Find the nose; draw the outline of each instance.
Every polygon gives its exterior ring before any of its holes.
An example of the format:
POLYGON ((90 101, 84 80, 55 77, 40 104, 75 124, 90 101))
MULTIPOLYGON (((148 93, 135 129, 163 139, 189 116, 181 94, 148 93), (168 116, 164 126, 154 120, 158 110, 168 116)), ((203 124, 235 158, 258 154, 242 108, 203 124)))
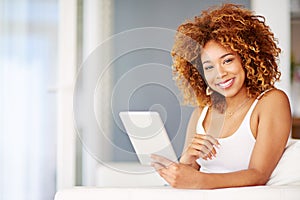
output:
POLYGON ((227 72, 225 68, 223 68, 225 67, 220 64, 218 64, 217 67, 217 78, 223 79, 222 78, 227 75, 227 72))

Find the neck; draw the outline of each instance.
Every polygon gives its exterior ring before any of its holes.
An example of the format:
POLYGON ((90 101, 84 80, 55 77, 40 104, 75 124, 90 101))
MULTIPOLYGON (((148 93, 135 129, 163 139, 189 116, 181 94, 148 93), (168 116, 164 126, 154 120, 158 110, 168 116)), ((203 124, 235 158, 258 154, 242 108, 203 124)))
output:
POLYGON ((246 89, 244 87, 244 89, 234 96, 232 97, 225 98, 226 102, 226 109, 232 109, 237 107, 242 103, 245 101, 247 101, 246 99, 250 98, 247 95, 246 89))

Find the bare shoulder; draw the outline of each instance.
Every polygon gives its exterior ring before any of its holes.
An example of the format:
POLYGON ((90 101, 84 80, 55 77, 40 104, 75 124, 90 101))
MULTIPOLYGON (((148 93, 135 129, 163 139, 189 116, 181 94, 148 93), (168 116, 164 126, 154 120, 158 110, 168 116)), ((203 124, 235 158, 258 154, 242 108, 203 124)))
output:
POLYGON ((261 115, 266 115, 268 116, 273 115, 273 117, 280 115, 285 115, 286 117, 291 114, 291 111, 289 99, 286 93, 283 91, 279 89, 273 89, 263 94, 263 95, 259 100, 257 106, 257 110, 260 116, 261 115))
POLYGON ((271 90, 262 95, 260 99, 259 97, 259 104, 261 104, 261 106, 266 106, 268 107, 277 105, 281 105, 283 106, 284 104, 289 105, 289 100, 287 95, 284 91, 275 88, 271 90))

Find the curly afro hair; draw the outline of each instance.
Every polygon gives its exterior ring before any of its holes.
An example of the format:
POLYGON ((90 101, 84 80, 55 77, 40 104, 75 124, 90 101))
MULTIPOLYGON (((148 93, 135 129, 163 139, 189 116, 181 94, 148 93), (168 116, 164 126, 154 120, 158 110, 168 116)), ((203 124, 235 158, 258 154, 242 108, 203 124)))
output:
POLYGON ((265 19, 263 16, 255 15, 249 10, 240 5, 228 4, 224 4, 218 7, 213 7, 202 12, 200 16, 196 16, 193 20, 186 21, 178 27, 173 48, 171 54, 173 58, 173 75, 178 87, 182 91, 184 99, 184 104, 188 104, 200 106, 215 104, 217 102, 221 102, 222 96, 218 95, 206 96, 206 92, 207 85, 204 78, 200 55, 201 47, 205 46, 208 41, 213 40, 225 47, 237 53, 241 58, 246 77, 245 81, 248 97, 256 97, 261 93, 266 90, 274 87, 274 83, 279 80, 281 74, 278 68, 277 61, 281 50, 277 45, 278 41, 275 38, 269 27, 265 23, 265 19))

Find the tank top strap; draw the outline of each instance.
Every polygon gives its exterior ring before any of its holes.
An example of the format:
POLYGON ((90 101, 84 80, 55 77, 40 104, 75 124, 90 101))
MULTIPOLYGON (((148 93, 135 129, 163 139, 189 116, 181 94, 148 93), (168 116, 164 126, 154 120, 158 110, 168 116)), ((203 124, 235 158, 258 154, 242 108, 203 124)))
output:
POLYGON ((271 88, 269 89, 268 89, 261 93, 255 100, 252 104, 250 108, 247 113, 245 118, 248 117, 250 117, 257 103, 263 96, 265 94, 275 88, 271 88))
POLYGON ((204 128, 203 127, 203 122, 205 118, 208 111, 209 106, 205 106, 202 111, 197 123, 196 132, 200 134, 204 134, 205 132, 204 128))
POLYGON ((209 106, 205 106, 202 111, 199 119, 201 122, 201 124, 204 120, 208 111, 209 106))
POLYGON ((263 95, 270 91, 274 89, 275 88, 270 88, 264 91, 256 98, 257 100, 261 99, 263 95))
MULTIPOLYGON (((251 116, 252 113, 259 99, 256 98, 247 112, 246 117, 245 115, 245 119, 251 116)), ((248 120, 243 120, 246 121, 248 120)))

